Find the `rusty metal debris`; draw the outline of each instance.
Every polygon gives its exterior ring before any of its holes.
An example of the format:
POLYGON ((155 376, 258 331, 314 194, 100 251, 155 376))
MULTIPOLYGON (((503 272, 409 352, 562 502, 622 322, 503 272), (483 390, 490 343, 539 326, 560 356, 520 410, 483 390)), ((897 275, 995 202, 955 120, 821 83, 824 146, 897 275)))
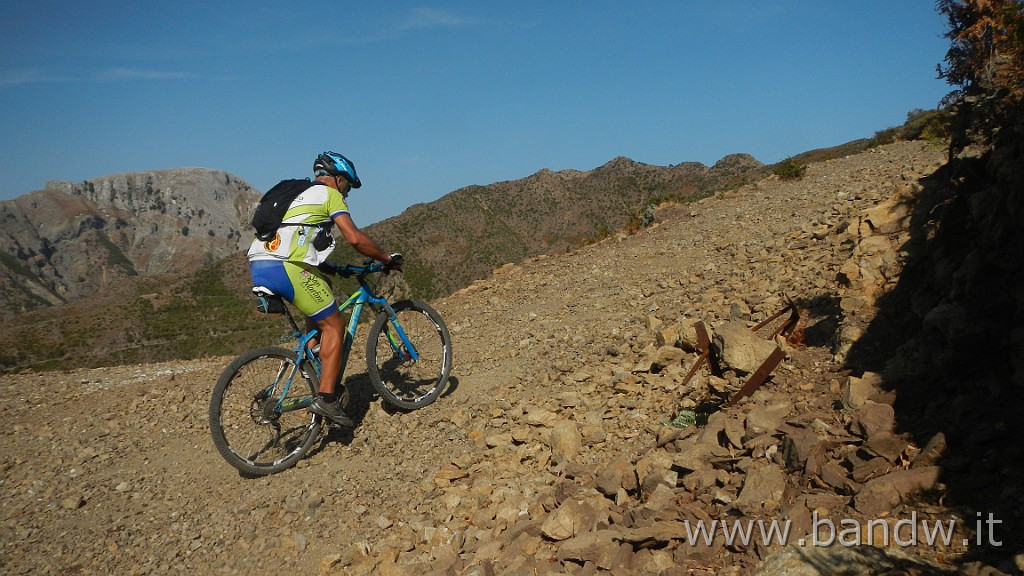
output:
POLYGON ((784 358, 786 354, 779 348, 777 347, 761 365, 751 376, 741 389, 731 397, 725 404, 726 407, 731 407, 741 399, 750 395, 765 382, 772 372, 784 358))
POLYGON ((788 295, 784 295, 788 306, 771 316, 752 328, 753 332, 758 332, 788 312, 789 316, 784 323, 779 326, 772 332, 771 337, 773 339, 780 334, 789 338, 794 335, 799 325, 800 319, 800 313, 799 309, 794 302, 790 299, 788 295))
MULTIPOLYGON (((726 401, 718 405, 728 407, 735 405, 742 398, 749 396, 761 386, 786 356, 780 348, 776 347, 774 351, 769 355, 741 388, 726 401)), ((800 320, 800 310, 788 296, 784 296, 787 304, 783 309, 753 327, 751 331, 758 332, 788 313, 787 319, 771 332, 771 340, 782 334, 789 342, 796 335, 800 320)), ((707 361, 711 375, 722 377, 723 373, 714 356, 711 352, 710 339, 707 328, 703 321, 698 321, 694 325, 701 353, 684 378, 683 387, 687 385, 699 368, 707 361)), ((701 400, 700 405, 707 406, 711 400, 710 395, 701 400)))
POLYGON ((684 388, 689 382, 695 373, 705 361, 709 359, 710 355, 710 340, 705 326, 703 321, 697 321, 694 325, 698 340, 698 344, 702 352, 684 378, 683 383, 684 388))

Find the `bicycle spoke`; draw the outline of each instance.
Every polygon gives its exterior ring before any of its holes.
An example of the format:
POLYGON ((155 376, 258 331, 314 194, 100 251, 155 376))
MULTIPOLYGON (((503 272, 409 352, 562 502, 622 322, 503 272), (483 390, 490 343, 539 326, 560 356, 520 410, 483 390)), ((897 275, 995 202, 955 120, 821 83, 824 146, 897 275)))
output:
POLYGON ((422 303, 405 301, 394 306, 396 316, 394 323, 386 316, 380 316, 370 335, 367 352, 371 379, 378 391, 386 401, 399 407, 408 409, 421 407, 433 402, 446 384, 451 361, 450 340, 446 328, 437 313, 422 303), (395 324, 399 325, 406 338, 402 339, 395 324))
POLYGON ((285 350, 272 350, 239 358, 225 373, 215 390, 210 413, 212 430, 215 444, 228 461, 244 472, 259 474, 276 472, 294 463, 311 444, 317 431, 318 419, 303 408, 310 403, 315 388, 295 370, 293 356, 285 350))

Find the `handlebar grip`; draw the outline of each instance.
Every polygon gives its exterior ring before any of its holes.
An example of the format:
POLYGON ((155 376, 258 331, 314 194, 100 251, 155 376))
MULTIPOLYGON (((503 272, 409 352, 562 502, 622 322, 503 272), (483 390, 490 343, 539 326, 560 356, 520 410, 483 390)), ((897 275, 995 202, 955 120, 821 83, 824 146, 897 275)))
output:
POLYGON ((383 264, 383 272, 389 275, 391 271, 401 271, 404 261, 404 257, 399 253, 396 252, 391 254, 389 262, 383 264))
POLYGON ((318 269, 326 274, 332 274, 344 277, 350 277, 353 273, 353 271, 349 270, 347 266, 339 266, 325 261, 317 266, 318 269))

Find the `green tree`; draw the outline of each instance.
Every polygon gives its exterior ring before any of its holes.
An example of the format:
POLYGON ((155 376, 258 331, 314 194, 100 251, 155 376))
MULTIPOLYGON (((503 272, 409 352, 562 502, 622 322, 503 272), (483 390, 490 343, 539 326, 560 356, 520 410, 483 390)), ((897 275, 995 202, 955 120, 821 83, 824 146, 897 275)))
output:
POLYGON ((938 0, 938 10, 948 19, 949 31, 946 35, 952 42, 945 59, 947 65, 939 69, 940 77, 963 90, 989 91, 994 90, 1006 90, 1010 96, 1018 100, 1024 95, 1024 4, 1018 0, 938 0))
POLYGON ((939 66, 939 76, 957 88, 946 97, 945 101, 953 107, 955 116, 951 132, 950 154, 954 155, 971 143, 990 145, 1008 119, 1017 114, 1024 97, 1024 3, 1019 0, 937 0, 938 11, 946 17, 950 28, 946 35, 952 42, 945 58, 946 66, 939 66))

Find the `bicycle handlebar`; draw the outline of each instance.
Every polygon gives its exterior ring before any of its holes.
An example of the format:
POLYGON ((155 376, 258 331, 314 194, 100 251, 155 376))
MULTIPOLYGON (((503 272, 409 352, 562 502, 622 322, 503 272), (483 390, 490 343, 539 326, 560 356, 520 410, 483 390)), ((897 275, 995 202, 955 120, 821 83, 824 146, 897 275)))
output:
POLYGON ((382 272, 386 270, 386 265, 372 259, 368 259, 364 261, 362 266, 348 265, 339 266, 328 262, 321 263, 318 267, 321 271, 335 274, 342 277, 348 277, 355 276, 364 277, 369 274, 378 272, 382 272))

